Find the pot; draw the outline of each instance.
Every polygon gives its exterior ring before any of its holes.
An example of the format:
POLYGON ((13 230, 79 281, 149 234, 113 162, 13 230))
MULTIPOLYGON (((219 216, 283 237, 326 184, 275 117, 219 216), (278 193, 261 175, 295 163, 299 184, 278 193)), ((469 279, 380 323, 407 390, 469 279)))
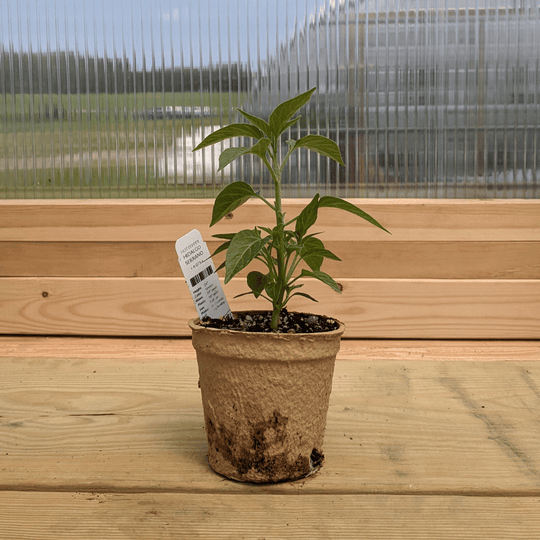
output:
POLYGON ((294 480, 308 476, 319 469, 324 458, 322 449, 336 356, 345 327, 341 322, 338 329, 330 332, 307 334, 255 333, 201 327, 197 318, 189 321, 197 357, 208 447, 209 464, 214 471, 231 479, 247 482, 266 483, 294 480))

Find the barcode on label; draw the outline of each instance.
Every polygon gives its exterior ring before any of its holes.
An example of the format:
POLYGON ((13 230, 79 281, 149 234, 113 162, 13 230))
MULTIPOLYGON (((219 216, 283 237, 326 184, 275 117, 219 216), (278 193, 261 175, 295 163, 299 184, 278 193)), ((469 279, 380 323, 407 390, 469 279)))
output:
POLYGON ((195 286, 213 273, 212 267, 210 265, 199 273, 190 279, 191 286, 193 287, 195 286))

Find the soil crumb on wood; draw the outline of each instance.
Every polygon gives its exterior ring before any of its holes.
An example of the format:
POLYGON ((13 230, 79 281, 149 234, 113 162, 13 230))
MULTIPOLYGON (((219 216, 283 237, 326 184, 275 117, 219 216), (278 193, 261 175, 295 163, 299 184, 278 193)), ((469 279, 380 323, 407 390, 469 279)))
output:
MULTIPOLYGON (((284 308, 280 315, 280 319, 277 331, 279 333, 317 333, 333 331, 339 328, 339 322, 332 318, 321 315, 317 315, 306 313, 289 312, 284 308)), ((272 332, 271 323, 272 311, 264 312, 239 312, 234 314, 234 318, 225 318, 213 319, 207 316, 201 320, 200 325, 206 327, 220 329, 225 329, 250 332, 272 332)))

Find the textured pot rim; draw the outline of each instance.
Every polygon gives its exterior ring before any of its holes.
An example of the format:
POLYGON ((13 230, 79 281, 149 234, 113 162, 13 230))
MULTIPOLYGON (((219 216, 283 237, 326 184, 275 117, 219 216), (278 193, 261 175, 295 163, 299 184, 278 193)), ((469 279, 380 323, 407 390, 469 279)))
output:
MULTIPOLYGON (((241 330, 237 330, 213 328, 206 327, 199 324, 200 318, 196 317, 187 322, 192 331, 204 331, 222 334, 237 335, 257 337, 261 337, 265 336, 265 339, 273 339, 287 337, 289 340, 291 337, 306 338, 306 337, 313 338, 319 336, 323 336, 327 337, 337 335, 342 335, 345 330, 345 324, 334 317, 324 316, 325 317, 330 318, 339 323, 339 327, 334 330, 322 332, 304 333, 296 333, 266 332, 249 332, 241 330)), ((233 314, 240 313, 246 313, 253 314, 266 313, 270 310, 243 310, 233 312, 233 314)), ((318 314, 303 312, 293 311, 289 313, 300 313, 318 316, 323 316, 318 314)))

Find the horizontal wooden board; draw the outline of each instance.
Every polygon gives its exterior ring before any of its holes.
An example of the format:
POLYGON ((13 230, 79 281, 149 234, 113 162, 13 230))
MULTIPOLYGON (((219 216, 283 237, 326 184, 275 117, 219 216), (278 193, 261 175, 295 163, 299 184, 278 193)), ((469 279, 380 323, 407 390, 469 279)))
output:
MULTIPOLYGON (((174 241, 194 228, 199 229, 206 240, 216 233, 231 232, 256 225, 272 225, 274 218, 270 209, 259 200, 248 202, 210 230, 209 225, 213 200, 178 200, 18 201, 0 201, 0 241, 77 241, 81 242, 114 241, 146 242, 151 241, 174 241)), ((378 242, 409 241, 540 241, 540 201, 507 200, 503 201, 397 200, 349 199, 381 222, 393 235, 388 235, 359 218, 335 209, 325 208, 320 210, 317 230, 325 231, 327 240, 373 241, 378 242)), ((306 204, 306 200, 284 200, 284 210, 289 218, 296 216, 306 204)))
POLYGON ((69 493, 20 493, 0 492, 0 535, 3 540, 74 540, 104 540, 126 538, 134 540, 195 539, 252 539, 283 540, 381 539, 440 540, 457 539, 514 540, 537 539, 540 528, 540 499, 531 497, 521 498, 417 497, 334 495, 303 497, 296 495, 275 495, 149 494, 69 493))
MULTIPOLYGON (((296 297, 289 308, 333 316, 347 324, 346 336, 350 338, 487 339, 538 339, 540 335, 540 280, 370 280, 342 279, 343 294, 339 295, 317 280, 307 280, 305 290, 319 299, 318 303, 296 297)), ((190 334, 186 321, 197 314, 183 278, 0 278, 0 334, 181 336, 190 334)), ((224 288, 233 310, 267 309, 267 302, 249 296, 234 300, 233 296, 246 291, 245 281, 237 277, 224 288)))
POLYGON ((0 491, 166 492, 316 495, 329 494, 524 496, 540 497, 540 446, 539 442, 540 364, 536 362, 337 361, 324 446, 325 464, 318 474, 299 482, 260 487, 227 481, 209 469, 206 457, 207 447, 195 354, 172 360, 130 358, 127 353, 123 359, 0 358, 0 491))
MULTIPOLYGON (((423 340, 368 340, 342 339, 338 360, 370 361, 374 360, 451 361, 489 362, 496 361, 510 362, 529 361, 540 361, 540 341, 497 341, 423 340)), ((170 359, 190 358, 194 355, 190 338, 128 338, 25 336, 0 336, 0 349, 2 355, 10 357, 37 358, 57 356, 61 357, 94 358, 170 359)))
MULTIPOLYGON (((341 261, 326 260, 322 269, 331 275, 345 278, 430 279, 540 279, 540 242, 390 242, 333 241, 325 243, 327 248, 340 257, 341 261)), ((0 242, 0 277, 81 277, 85 276, 104 277, 182 277, 174 248, 174 242, 0 242)), ((224 259, 224 254, 219 254, 213 259, 217 267, 224 259)), ((208 242, 211 253, 218 247, 219 242, 208 242)), ((256 263, 249 267, 249 271, 256 267, 256 263)), ((239 275, 247 275, 247 268, 239 275)))

